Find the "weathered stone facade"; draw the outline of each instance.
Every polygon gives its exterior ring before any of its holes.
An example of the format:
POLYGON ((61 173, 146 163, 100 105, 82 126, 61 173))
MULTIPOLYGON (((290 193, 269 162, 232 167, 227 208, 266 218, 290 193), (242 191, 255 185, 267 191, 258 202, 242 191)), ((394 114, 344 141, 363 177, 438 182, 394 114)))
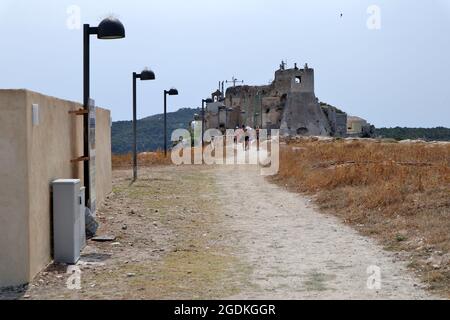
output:
POLYGON ((301 69, 296 66, 291 69, 285 69, 284 62, 275 73, 275 79, 270 85, 258 86, 237 86, 228 88, 225 95, 219 91, 215 92, 212 97, 215 102, 207 105, 206 122, 206 128, 225 128, 230 129, 244 125, 266 129, 280 129, 281 134, 286 136, 305 135, 312 135, 344 137, 347 133, 347 114, 334 107, 320 102, 315 95, 314 78, 314 69, 309 68, 307 64, 301 69))
POLYGON ((329 121, 331 129, 331 135, 337 137, 344 137, 347 135, 347 131, 348 115, 344 112, 333 106, 321 102, 320 104, 322 109, 326 115, 329 121))

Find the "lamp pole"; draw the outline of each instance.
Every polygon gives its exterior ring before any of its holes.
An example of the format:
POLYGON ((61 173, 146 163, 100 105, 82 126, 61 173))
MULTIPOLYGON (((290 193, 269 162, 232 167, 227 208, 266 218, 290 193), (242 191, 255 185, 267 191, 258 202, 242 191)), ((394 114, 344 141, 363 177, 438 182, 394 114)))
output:
POLYGON ((135 73, 137 72, 133 72, 133 181, 137 181, 138 177, 138 169, 137 148, 137 92, 137 78, 143 81, 150 80, 155 80, 155 75, 153 71, 149 70, 145 70, 140 74, 135 73))
POLYGON ((137 181, 137 100, 137 91, 136 87, 137 77, 137 73, 134 72, 133 75, 133 181, 137 181))
POLYGON ((201 145, 203 149, 204 147, 204 133, 205 117, 205 99, 203 99, 202 102, 202 120, 201 137, 201 145))
POLYGON ((166 158, 167 156, 167 92, 168 91, 164 90, 164 154, 166 158))
MULTIPOLYGON (((229 116, 227 115, 231 112, 233 112, 233 109, 228 107, 225 107, 226 116, 225 125, 226 128, 224 129, 228 129, 229 116)), ((234 129, 234 125, 233 128, 231 129, 234 129)))
POLYGON ((213 102, 213 100, 209 98, 210 99, 202 99, 202 135, 201 139, 202 145, 202 149, 204 146, 204 141, 205 123, 205 104, 208 104, 213 102))
POLYGON ((247 112, 245 111, 241 111, 242 121, 242 125, 240 126, 246 125, 247 127, 247 119, 248 121, 247 116, 247 112), (244 121, 244 117, 245 115, 245 119, 244 121))
POLYGON ((220 129, 220 113, 223 108, 224 107, 220 106, 218 108, 218 129, 220 129))
POLYGON ((90 35, 97 35, 97 38, 103 40, 109 40, 125 38, 125 29, 122 23, 118 20, 114 18, 106 18, 100 23, 98 27, 92 27, 88 24, 84 24, 83 29, 83 106, 84 110, 83 119, 83 151, 84 155, 83 158, 85 162, 84 165, 84 183, 86 190, 85 204, 87 207, 91 207, 90 198, 91 191, 90 188, 90 158, 89 135, 89 111, 90 89, 90 35))
MULTIPOLYGON (((86 159, 89 159, 89 115, 90 83, 90 32, 91 28, 89 24, 85 24, 84 27, 83 52, 83 107, 85 112, 83 116, 83 154, 86 159)), ((84 165, 84 170, 85 200, 85 206, 90 208, 90 161, 85 159, 84 165)))
POLYGON ((174 96, 178 95, 179 94, 177 89, 171 88, 173 89, 168 90, 164 90, 164 153, 166 158, 167 156, 168 149, 167 142, 167 95, 174 96))

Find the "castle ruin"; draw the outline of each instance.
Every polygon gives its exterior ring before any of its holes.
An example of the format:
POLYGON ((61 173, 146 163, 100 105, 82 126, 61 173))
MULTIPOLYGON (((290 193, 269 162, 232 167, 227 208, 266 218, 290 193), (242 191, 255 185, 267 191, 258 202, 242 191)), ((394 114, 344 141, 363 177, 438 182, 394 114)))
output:
POLYGON ((314 70, 306 64, 303 68, 298 68, 296 63, 292 69, 286 69, 286 65, 283 61, 279 69, 275 73, 275 80, 270 85, 256 86, 241 85, 228 88, 224 94, 223 90, 218 90, 212 94, 213 103, 206 104, 205 125, 207 129, 215 128, 220 130, 231 129, 244 125, 256 128, 269 129, 280 129, 280 134, 284 136, 321 136, 346 137, 348 128, 348 118, 346 113, 328 104, 320 102, 315 93, 314 70))

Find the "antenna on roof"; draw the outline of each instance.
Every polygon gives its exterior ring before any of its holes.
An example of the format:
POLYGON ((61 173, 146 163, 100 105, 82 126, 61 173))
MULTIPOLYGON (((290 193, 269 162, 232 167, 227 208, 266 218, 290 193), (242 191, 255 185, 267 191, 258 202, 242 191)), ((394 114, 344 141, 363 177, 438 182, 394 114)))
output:
POLYGON ((243 85, 244 81, 243 80, 239 80, 233 76, 231 81, 226 80, 228 81, 226 81, 227 85, 229 83, 233 83, 233 87, 237 86, 236 85, 236 83, 242 83, 243 85))

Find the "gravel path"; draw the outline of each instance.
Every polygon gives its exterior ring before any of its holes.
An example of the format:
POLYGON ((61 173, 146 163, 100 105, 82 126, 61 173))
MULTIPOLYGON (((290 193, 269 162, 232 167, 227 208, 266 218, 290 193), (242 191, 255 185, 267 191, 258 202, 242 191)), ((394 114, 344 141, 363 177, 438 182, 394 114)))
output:
POLYGON ((310 200, 269 183, 259 174, 257 169, 246 166, 239 169, 220 169, 215 171, 216 181, 220 186, 222 196, 221 200, 230 218, 226 221, 232 226, 233 242, 241 248, 239 253, 242 259, 247 259, 254 269, 251 280, 256 290, 245 290, 232 298, 243 299, 247 298, 254 299, 426 299, 431 297, 420 286, 418 280, 414 279, 401 262, 394 262, 394 256, 381 248, 371 240, 361 236, 351 228, 342 224, 337 218, 317 213, 310 200), (368 268, 380 267, 381 289, 373 285, 368 288, 368 268))
POLYGON ((385 251, 370 239, 364 237, 332 216, 321 214, 314 208, 310 200, 300 195, 289 192, 269 182, 252 166, 235 167, 225 166, 213 167, 193 166, 189 167, 161 167, 145 168, 140 171, 141 178, 136 184, 130 184, 131 171, 114 171, 114 192, 99 211, 98 216, 101 223, 100 234, 113 235, 117 238, 114 242, 102 243, 89 242, 78 266, 81 273, 81 289, 68 289, 67 284, 70 276, 65 265, 53 265, 36 277, 26 290, 0 292, 0 299, 423 299, 432 298, 406 269, 404 263, 395 260, 394 255, 385 251), (369 289, 367 283, 369 276, 367 269, 372 266, 380 267, 381 274, 381 288, 369 289))

